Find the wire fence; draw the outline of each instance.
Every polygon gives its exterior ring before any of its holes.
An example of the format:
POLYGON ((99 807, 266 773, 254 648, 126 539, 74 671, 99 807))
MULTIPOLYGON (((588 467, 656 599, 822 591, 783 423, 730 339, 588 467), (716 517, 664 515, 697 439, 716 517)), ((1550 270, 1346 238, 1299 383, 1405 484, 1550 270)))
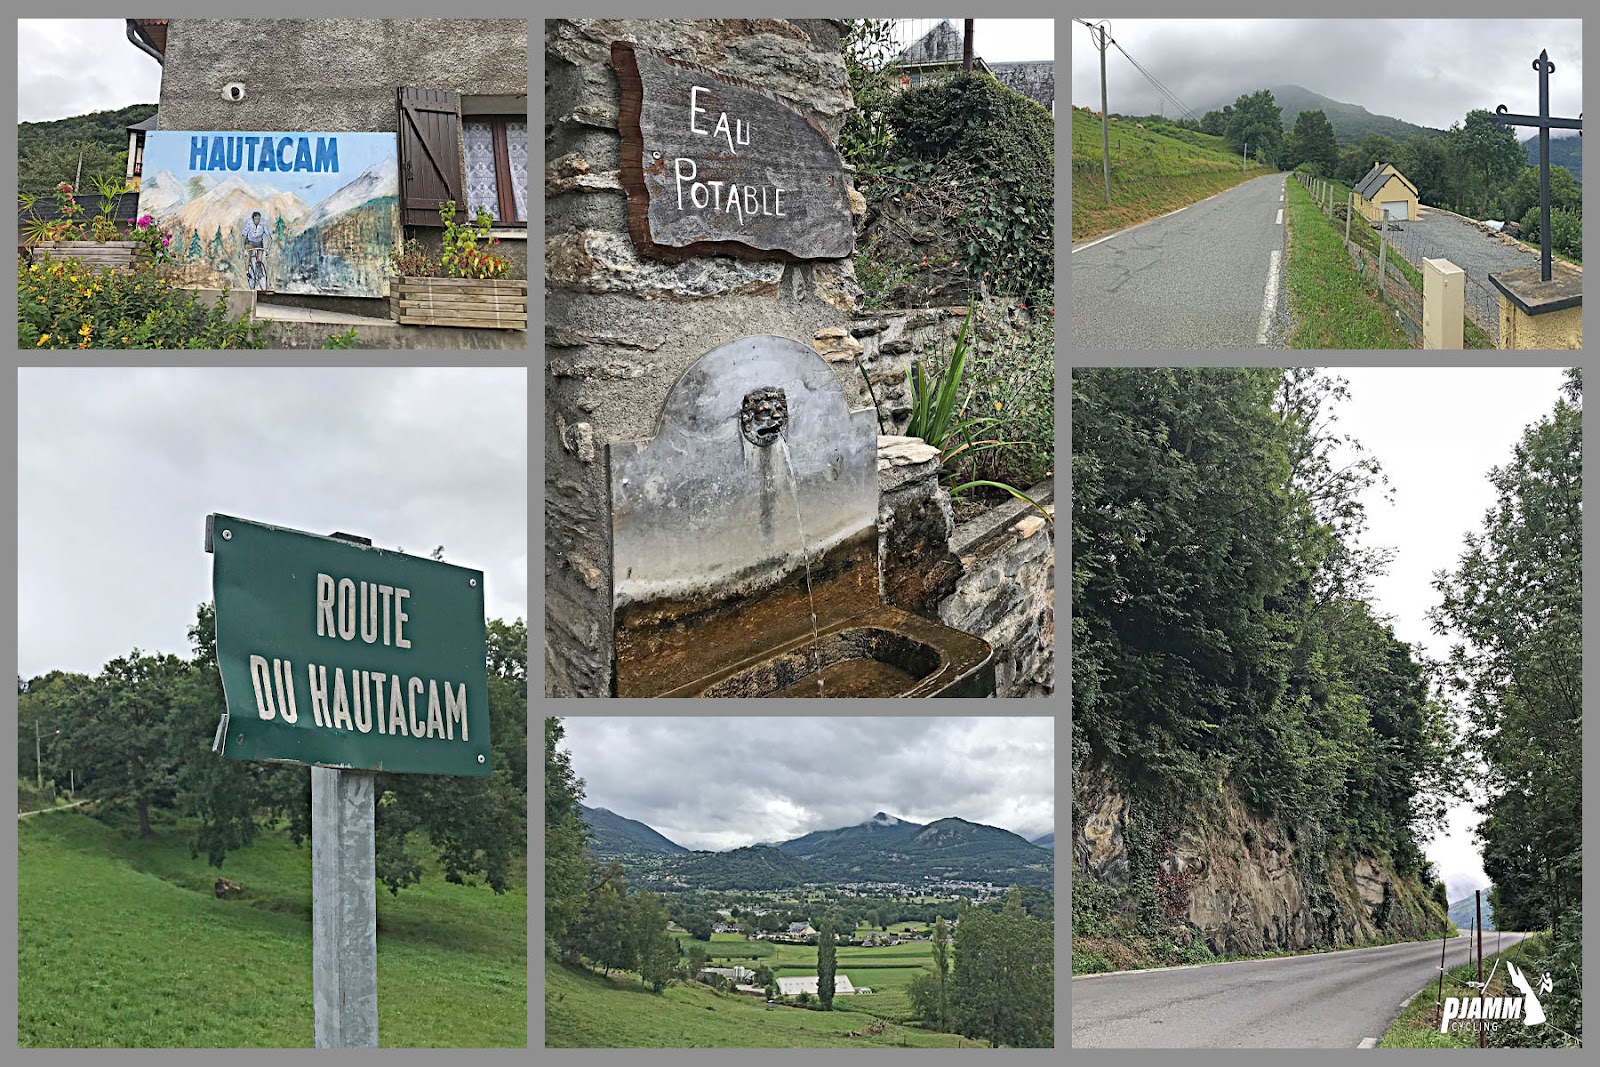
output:
MULTIPOLYGON (((1350 244, 1359 243, 1375 265, 1380 245, 1387 245, 1386 257, 1392 266, 1397 255, 1410 270, 1406 280, 1419 294, 1422 288, 1421 274, 1426 258, 1445 258, 1455 262, 1462 258, 1457 252, 1442 246, 1432 238, 1424 227, 1408 225, 1405 221, 1391 220, 1387 228, 1367 218, 1354 208, 1351 187, 1341 182, 1301 176, 1302 183, 1322 207, 1325 215, 1342 221, 1347 211, 1354 212, 1350 222, 1350 244)), ((1463 269, 1465 282, 1465 312, 1467 319, 1484 331, 1491 342, 1498 344, 1500 293, 1488 282, 1487 273, 1458 262, 1463 269)), ((1370 277, 1376 277, 1374 264, 1370 277)))
MULTIPOLYGON (((1351 187, 1341 182, 1295 175, 1322 210, 1336 225, 1347 220, 1345 245, 1364 277, 1395 311, 1400 324, 1416 347, 1422 347, 1421 335, 1424 258, 1461 258, 1440 247, 1420 228, 1410 228, 1402 221, 1390 220, 1387 226, 1369 219, 1354 207, 1351 187), (1378 286, 1379 261, 1383 261, 1383 285, 1378 286)), ((1499 342, 1499 294, 1480 273, 1463 268, 1465 283, 1465 317, 1485 333, 1491 348, 1499 342)))

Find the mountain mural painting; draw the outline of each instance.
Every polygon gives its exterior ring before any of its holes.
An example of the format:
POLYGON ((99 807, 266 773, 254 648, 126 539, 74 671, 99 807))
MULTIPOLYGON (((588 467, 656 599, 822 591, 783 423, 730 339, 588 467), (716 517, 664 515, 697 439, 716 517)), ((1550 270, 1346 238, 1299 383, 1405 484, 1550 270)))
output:
POLYGON ((171 251, 186 284, 209 288, 252 289, 339 296, 386 297, 389 291, 389 256, 399 245, 397 141, 393 133, 153 131, 147 136, 139 210, 173 233, 171 251))

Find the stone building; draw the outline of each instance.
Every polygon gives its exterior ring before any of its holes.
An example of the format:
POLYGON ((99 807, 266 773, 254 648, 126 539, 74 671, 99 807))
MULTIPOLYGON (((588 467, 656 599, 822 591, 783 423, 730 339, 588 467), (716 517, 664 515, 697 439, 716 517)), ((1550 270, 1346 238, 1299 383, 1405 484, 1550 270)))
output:
MULTIPOLYGON (((943 20, 897 55, 894 63, 902 73, 903 85, 911 87, 959 73, 963 64, 963 31, 948 20, 943 20)), ((1040 104, 1054 113, 1054 64, 1051 60, 1020 62, 987 63, 975 50, 973 70, 990 73, 1004 85, 1040 104)))
MULTIPOLYGON (((399 144, 401 239, 415 237, 438 252, 442 231, 438 204, 452 198, 458 205, 457 222, 472 215, 481 203, 495 219, 496 252, 511 263, 511 277, 527 277, 527 22, 520 19, 228 19, 126 19, 128 41, 162 65, 158 120, 160 130, 249 131, 326 131, 395 134, 399 144)), ((297 302, 332 308, 356 298, 302 296, 297 302)), ((130 129, 130 142, 136 149, 144 130, 130 129)))

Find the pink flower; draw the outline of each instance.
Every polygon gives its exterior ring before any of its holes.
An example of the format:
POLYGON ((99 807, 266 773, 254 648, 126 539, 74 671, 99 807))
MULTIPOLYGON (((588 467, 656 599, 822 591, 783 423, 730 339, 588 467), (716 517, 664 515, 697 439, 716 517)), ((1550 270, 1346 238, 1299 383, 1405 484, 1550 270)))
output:
POLYGON ((152 215, 146 214, 136 219, 136 225, 140 228, 146 228, 152 225, 154 220, 152 215))

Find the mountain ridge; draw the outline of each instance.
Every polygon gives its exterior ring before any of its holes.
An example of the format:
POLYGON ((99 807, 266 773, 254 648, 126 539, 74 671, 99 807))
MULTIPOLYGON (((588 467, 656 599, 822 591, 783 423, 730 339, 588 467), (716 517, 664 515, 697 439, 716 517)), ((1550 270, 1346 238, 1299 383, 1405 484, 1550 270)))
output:
POLYGON ((590 807, 580 803, 579 807, 584 821, 593 833, 591 849, 596 855, 608 858, 619 856, 643 854, 671 856, 687 854, 690 850, 666 837, 645 823, 624 817, 604 807, 590 807))

